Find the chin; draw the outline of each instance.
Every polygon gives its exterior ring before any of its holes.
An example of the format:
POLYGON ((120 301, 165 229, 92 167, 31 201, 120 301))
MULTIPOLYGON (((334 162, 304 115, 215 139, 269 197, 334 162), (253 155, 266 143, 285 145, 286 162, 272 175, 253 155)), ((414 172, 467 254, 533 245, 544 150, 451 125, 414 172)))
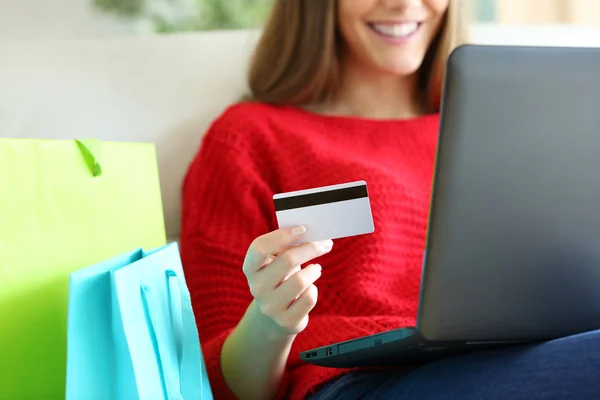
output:
POLYGON ((410 76, 414 74, 418 71, 422 64, 423 60, 419 58, 409 59, 396 60, 389 62, 379 64, 379 69, 383 72, 394 75, 399 76, 410 76))

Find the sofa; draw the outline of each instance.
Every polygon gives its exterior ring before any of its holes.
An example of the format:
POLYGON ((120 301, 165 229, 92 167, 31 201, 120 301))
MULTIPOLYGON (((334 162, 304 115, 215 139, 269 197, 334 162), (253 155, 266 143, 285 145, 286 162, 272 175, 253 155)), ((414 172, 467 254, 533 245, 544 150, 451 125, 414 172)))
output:
MULTIPOLYGON (((115 38, 32 41, 0 41, 0 137, 25 137, 63 139, 91 137, 107 141, 130 141, 153 142, 157 148, 166 229, 169 240, 177 240, 180 226, 180 187, 185 170, 200 145, 202 136, 213 119, 229 104, 237 100, 245 91, 245 70, 254 45, 259 35, 258 31, 216 31, 211 32, 147 36, 127 36, 115 38)), ((471 42, 493 44, 600 46, 600 27, 503 27, 482 25, 474 27, 471 42)))

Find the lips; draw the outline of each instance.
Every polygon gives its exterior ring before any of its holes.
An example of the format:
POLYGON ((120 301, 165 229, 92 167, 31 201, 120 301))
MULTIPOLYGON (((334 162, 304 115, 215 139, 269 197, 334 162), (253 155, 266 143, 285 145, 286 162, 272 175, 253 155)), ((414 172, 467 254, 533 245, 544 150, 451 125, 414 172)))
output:
POLYGON ((391 38, 400 39, 409 37, 415 34, 418 30, 421 24, 420 22, 403 22, 401 23, 368 23, 369 27, 379 34, 391 38))

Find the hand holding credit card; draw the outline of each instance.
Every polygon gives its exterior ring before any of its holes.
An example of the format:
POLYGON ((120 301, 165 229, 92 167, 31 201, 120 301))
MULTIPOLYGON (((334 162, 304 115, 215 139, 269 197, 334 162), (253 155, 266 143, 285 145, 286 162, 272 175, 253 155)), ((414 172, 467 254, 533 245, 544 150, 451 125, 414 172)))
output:
POLYGON ((298 244, 374 233, 374 226, 366 181, 354 182, 278 194, 273 196, 279 229, 297 226, 304 226, 308 232, 298 244))

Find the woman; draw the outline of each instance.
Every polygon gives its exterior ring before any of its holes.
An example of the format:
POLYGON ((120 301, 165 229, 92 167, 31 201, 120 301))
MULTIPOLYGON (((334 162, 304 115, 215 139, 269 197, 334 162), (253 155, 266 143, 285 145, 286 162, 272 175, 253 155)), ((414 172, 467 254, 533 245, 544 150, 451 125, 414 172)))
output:
POLYGON ((436 144, 444 63, 460 40, 459 0, 277 0, 249 71, 250 99, 227 109, 212 125, 189 171, 184 185, 181 248, 186 275, 193 299, 205 358, 215 398, 265 399, 452 398, 493 398, 551 398, 551 393, 570 393, 580 399, 599 390, 585 370, 600 358, 592 342, 599 342, 595 334, 550 343, 544 346, 453 358, 410 371, 351 371, 316 367, 301 363, 298 353, 302 350, 415 324, 436 144), (276 193, 356 181, 368 182, 376 232, 370 235, 291 247, 307 231, 302 226, 278 230, 271 198, 276 193), (586 349, 586 362, 576 368, 569 365, 571 348, 586 349), (561 375, 547 375, 553 363, 561 370, 561 375))

